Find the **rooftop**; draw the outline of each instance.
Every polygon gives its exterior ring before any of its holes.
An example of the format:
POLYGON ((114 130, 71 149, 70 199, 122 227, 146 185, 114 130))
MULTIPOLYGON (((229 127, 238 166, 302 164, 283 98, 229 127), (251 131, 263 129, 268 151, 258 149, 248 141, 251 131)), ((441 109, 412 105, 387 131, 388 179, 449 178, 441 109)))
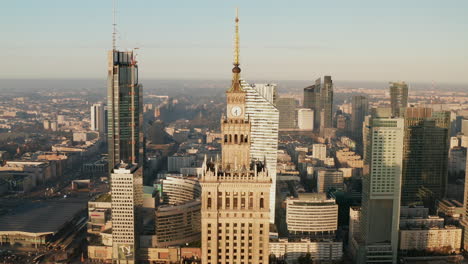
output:
POLYGON ((68 222, 72 220, 81 210, 85 209, 87 205, 86 200, 82 199, 69 198, 60 200, 33 202, 25 202, 20 206, 15 208, 14 211, 8 214, 0 216, 0 233, 13 232, 40 233, 56 233, 68 222))

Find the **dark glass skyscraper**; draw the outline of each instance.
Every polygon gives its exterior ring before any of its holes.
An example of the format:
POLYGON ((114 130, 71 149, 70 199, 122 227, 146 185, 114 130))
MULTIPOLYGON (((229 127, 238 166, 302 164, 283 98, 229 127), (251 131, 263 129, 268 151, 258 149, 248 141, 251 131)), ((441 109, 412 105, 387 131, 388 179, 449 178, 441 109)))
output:
POLYGON ((398 117, 401 113, 400 114, 401 108, 407 107, 408 101, 408 85, 404 82, 391 82, 390 91, 392 115, 398 117))
POLYGON ((402 205, 421 204, 430 209, 435 214, 435 201, 444 197, 447 183, 447 175, 449 140, 450 112, 444 111, 435 112, 430 108, 407 108, 404 113, 405 123, 405 131, 403 161, 402 184, 402 205))
POLYGON ((304 88, 304 98, 303 106, 310 109, 314 110, 314 128, 321 128, 319 127, 330 128, 334 126, 332 121, 333 115, 333 85, 332 81, 331 76, 325 76, 323 84, 320 78, 315 81, 315 84, 304 88))
POLYGON ((328 128, 332 128, 333 126, 333 83, 331 77, 332 76, 324 76, 323 84, 321 85, 320 90, 320 102, 321 108, 323 112, 323 120, 320 121, 324 123, 320 125, 322 126, 320 127, 328 128))
POLYGON ((353 135, 354 139, 360 142, 362 142, 362 133, 363 123, 365 119, 365 116, 369 115, 368 114, 368 98, 364 96, 361 95, 357 96, 353 96, 352 99, 352 107, 351 124, 351 128, 353 135))
POLYGON ((142 124, 143 120, 142 113, 142 87, 138 81, 138 67, 133 51, 120 51, 113 49, 108 56, 108 88, 107 95, 108 117, 108 139, 109 169, 112 170, 116 164, 123 162, 129 164, 133 164, 138 163, 142 165, 143 153, 143 143, 142 124))

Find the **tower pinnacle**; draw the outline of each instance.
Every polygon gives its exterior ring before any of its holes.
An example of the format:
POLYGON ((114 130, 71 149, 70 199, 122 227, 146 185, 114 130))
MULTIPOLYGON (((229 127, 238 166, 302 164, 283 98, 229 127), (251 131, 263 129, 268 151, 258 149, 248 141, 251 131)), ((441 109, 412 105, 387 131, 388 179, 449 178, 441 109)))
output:
POLYGON ((238 8, 236 8, 235 29, 234 59, 233 63, 234 67, 232 70, 233 75, 231 89, 230 87, 229 92, 242 92, 243 90, 240 84, 240 74, 241 70, 239 66, 240 65, 239 58, 239 25, 238 8))

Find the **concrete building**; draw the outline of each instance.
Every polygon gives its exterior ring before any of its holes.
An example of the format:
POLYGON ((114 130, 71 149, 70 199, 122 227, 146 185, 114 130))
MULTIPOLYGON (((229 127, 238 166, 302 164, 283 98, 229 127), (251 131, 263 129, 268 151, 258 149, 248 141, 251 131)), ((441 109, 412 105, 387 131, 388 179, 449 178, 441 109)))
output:
POLYGON ((141 231, 141 222, 140 211, 143 204, 143 184, 142 169, 136 165, 121 164, 116 166, 111 175, 112 209, 112 254, 114 263, 124 263, 128 264, 137 263, 137 254, 139 246, 139 235, 141 231))
POLYGON ((279 98, 276 102, 276 106, 279 112, 279 129, 293 129, 297 128, 297 114, 296 110, 297 106, 297 102, 296 99, 292 98, 279 98))
POLYGON ((454 226, 446 226, 442 228, 436 227, 424 229, 418 229, 400 230, 400 237, 399 250, 404 251, 414 250, 423 251, 439 252, 444 253, 460 252, 462 236, 462 229, 454 226))
POLYGON ((378 259, 383 263, 396 263, 398 244, 398 237, 400 206, 402 165, 404 129, 404 120, 401 118, 391 118, 390 109, 373 109, 372 115, 366 117, 364 135, 364 169, 362 193, 361 228, 359 241, 360 245, 356 263, 364 263, 378 259))
POLYGON ((274 255, 278 259, 286 260, 288 264, 289 263, 297 263, 297 259, 307 253, 309 253, 314 261, 318 261, 323 262, 327 261, 331 262, 340 260, 343 255, 343 244, 344 243, 330 240, 328 241, 312 241, 308 239, 293 240, 289 241, 286 239, 280 239, 276 240, 270 241, 270 255, 274 255))
POLYGON ((270 192, 270 222, 273 223, 275 218, 276 179, 277 169, 279 118, 280 114, 274 103, 276 99, 276 84, 255 84, 251 86, 241 80, 242 87, 246 92, 246 113, 251 125, 250 140, 250 159, 260 161, 266 161, 266 166, 272 181, 270 192))
POLYGON ((336 204, 334 199, 328 199, 324 193, 300 193, 298 198, 288 198, 286 201, 286 222, 288 231, 290 237, 299 238, 333 238, 337 229, 338 221, 338 205, 336 204))
POLYGON ((159 247, 179 246, 198 241, 201 239, 201 217, 200 213, 201 207, 200 199, 195 199, 188 202, 176 205, 167 205, 159 206, 156 211, 156 246, 159 247))
POLYGON ((310 109, 307 108, 297 109, 298 121, 298 129, 303 130, 313 130, 314 128, 314 111, 310 109))
POLYGON ((462 119, 461 122, 461 131, 460 131, 463 135, 468 136, 468 119, 462 119))
POLYGON ((406 108, 408 103, 408 85, 404 82, 393 82, 389 83, 391 84, 389 88, 390 92, 390 97, 392 116, 397 117, 401 116, 400 115, 401 108, 406 108))
POLYGON ((202 188, 202 264, 224 264, 236 262, 242 263, 265 264, 269 262, 270 191, 272 180, 268 173, 266 166, 260 162, 251 160, 250 153, 251 124, 245 113, 247 92, 243 89, 240 79, 238 17, 236 17, 236 28, 234 65, 231 88, 226 92, 227 104, 227 116, 221 120, 222 146, 222 161, 208 162, 206 158, 203 166, 204 172, 200 180, 202 188))
POLYGON ((100 134, 104 134, 105 133, 105 129, 107 124, 105 122, 105 116, 104 105, 101 103, 96 103, 98 104, 93 104, 91 107, 91 130, 99 132, 100 134))
POLYGON ((320 160, 324 162, 326 160, 327 156, 327 148, 325 144, 313 144, 312 155, 313 158, 320 160))
POLYGON ((142 165, 143 155, 143 130, 142 132, 143 116, 142 87, 139 83, 138 74, 138 66, 133 51, 119 51, 114 49, 108 53, 108 82, 107 87, 108 125, 109 169, 113 169, 114 167, 122 162, 130 164, 137 163, 142 165))
POLYGON ((316 176, 317 192, 322 193, 326 193, 331 190, 338 190, 343 191, 344 189, 344 181, 343 172, 339 170, 331 169, 320 169, 315 171, 316 176))
POLYGON ((193 177, 185 177, 169 176, 159 181, 162 186, 162 195, 161 199, 163 204, 172 205, 178 205, 193 201, 200 198, 201 194, 201 188, 198 179, 193 177))
POLYGON ((178 155, 169 156, 167 160, 168 160, 168 172, 181 172, 181 168, 186 168, 195 167, 196 163, 196 155, 192 155, 188 154, 187 155, 183 154, 176 154, 178 155))

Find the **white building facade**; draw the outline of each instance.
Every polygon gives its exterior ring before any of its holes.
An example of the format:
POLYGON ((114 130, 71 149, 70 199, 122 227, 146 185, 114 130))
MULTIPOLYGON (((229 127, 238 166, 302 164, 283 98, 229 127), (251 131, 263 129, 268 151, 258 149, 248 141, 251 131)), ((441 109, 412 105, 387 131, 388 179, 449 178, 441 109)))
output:
POLYGON ((143 203, 143 184, 142 169, 135 165, 121 164, 119 167, 114 169, 111 175, 112 209, 112 240, 113 262, 118 264, 122 263, 131 264, 137 263, 138 235, 140 226, 139 221, 139 209, 143 203))
POLYGON ((311 109, 306 108, 302 108, 297 110, 298 120, 298 129, 303 130, 313 130, 314 128, 314 111, 311 109))
POLYGON ((276 96, 277 84, 260 84, 248 85, 245 81, 241 81, 243 89, 247 92, 246 99, 246 118, 250 120, 251 124, 251 137, 250 156, 252 160, 266 161, 266 166, 272 181, 270 193, 270 222, 273 223, 275 218, 276 175, 277 171, 278 128, 279 124, 279 112, 274 103, 276 96))
POLYGON ((96 103, 98 104, 93 104, 91 107, 91 130, 96 131, 100 133, 104 133, 105 131, 105 116, 104 105, 101 103, 96 103))

